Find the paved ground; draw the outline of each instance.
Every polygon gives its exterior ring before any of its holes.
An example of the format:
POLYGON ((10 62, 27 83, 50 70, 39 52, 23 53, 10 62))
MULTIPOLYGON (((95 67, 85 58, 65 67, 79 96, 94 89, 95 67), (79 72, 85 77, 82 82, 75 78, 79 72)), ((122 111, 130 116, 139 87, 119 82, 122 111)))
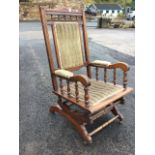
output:
MULTIPOLYGON (((50 81, 50 77, 44 43, 40 25, 39 23, 20 23, 20 118, 20 155, 133 155, 135 146, 134 139, 134 97, 135 99, 134 92, 126 97, 126 104, 123 106, 119 106, 120 111, 122 112, 125 118, 124 123, 120 125, 116 122, 109 126, 93 137, 93 144, 86 146, 83 144, 81 139, 70 123, 62 117, 58 115, 54 116, 48 113, 48 109, 52 104, 56 102, 56 98, 51 93, 52 89, 50 81)), ((129 86, 134 87, 134 56, 130 53, 134 53, 134 43, 132 39, 129 48, 127 43, 126 48, 133 49, 128 55, 121 53, 118 49, 114 50, 113 46, 109 46, 108 41, 103 44, 105 42, 100 43, 96 40, 102 40, 102 35, 105 33, 108 40, 112 39, 118 33, 123 36, 127 37, 131 31, 134 39, 134 31, 128 30, 97 30, 94 28, 88 28, 89 35, 94 38, 89 40, 89 44, 91 52, 91 60, 100 59, 108 60, 113 62, 118 61, 126 61, 130 65, 129 80, 129 86), (96 31, 98 31, 97 38, 94 37, 96 31), (103 34, 99 36, 100 31, 103 34)), ((107 114, 103 119, 107 119, 111 116, 107 114)), ((120 72, 118 74, 118 78, 122 76, 120 72)), ((94 126, 98 125, 102 119, 101 119, 94 126)))
POLYGON ((135 56, 135 35, 134 37, 135 32, 134 29, 122 30, 124 29, 117 30, 119 29, 89 29, 88 31, 90 39, 91 38, 93 39, 91 40, 97 43, 103 45, 107 45, 105 46, 116 50, 120 52, 128 55, 135 56))

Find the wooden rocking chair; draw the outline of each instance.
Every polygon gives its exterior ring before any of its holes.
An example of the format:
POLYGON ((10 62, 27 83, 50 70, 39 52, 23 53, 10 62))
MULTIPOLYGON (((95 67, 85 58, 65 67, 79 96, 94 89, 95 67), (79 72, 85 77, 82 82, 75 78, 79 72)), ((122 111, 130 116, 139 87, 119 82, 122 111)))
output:
POLYGON ((129 69, 128 65, 126 63, 120 62, 113 64, 107 61, 97 60, 90 62, 88 43, 86 28, 86 24, 85 13, 81 11, 69 11, 66 9, 56 10, 40 7, 40 15, 47 53, 51 75, 52 78, 53 92, 58 98, 56 106, 50 106, 50 112, 54 113, 56 112, 61 114, 67 118, 75 127, 79 133, 86 143, 92 143, 92 135, 93 135, 117 119, 120 121, 124 120, 122 114, 118 111, 116 107, 117 103, 123 103, 124 99, 123 97, 129 93, 134 89, 127 87, 127 73, 129 69), (111 111, 114 117, 97 128, 89 133, 86 129, 86 124, 92 124, 95 120, 111 111), (49 35, 49 28, 53 29, 52 30, 54 45, 58 67, 54 67, 54 58, 52 54, 52 50, 49 35), (121 69, 123 72, 123 86, 116 84, 116 73, 117 69, 121 69), (113 82, 111 83, 107 82, 107 73, 108 69, 113 70, 113 82), (81 67, 86 67, 86 71, 87 75, 76 74, 73 72, 83 68, 81 67), (98 72, 99 68, 104 70, 104 81, 99 80, 98 72), (93 79, 91 73, 91 69, 93 66, 96 70, 96 79, 93 79))

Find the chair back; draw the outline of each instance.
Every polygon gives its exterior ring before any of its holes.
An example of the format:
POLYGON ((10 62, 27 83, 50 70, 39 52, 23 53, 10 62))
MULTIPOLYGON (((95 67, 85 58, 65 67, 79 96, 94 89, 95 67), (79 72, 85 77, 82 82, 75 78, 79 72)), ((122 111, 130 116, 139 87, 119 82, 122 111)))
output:
POLYGON ((91 76, 90 69, 88 65, 90 61, 89 60, 89 54, 88 41, 86 29, 86 23, 85 14, 83 11, 77 10, 73 10, 71 11, 67 9, 48 9, 44 7, 40 7, 40 15, 44 37, 46 48, 52 79, 53 84, 55 89, 56 85, 56 81, 54 75, 54 71, 59 68, 68 70, 73 71, 79 70, 80 68, 85 67, 87 68, 87 74, 89 78, 91 76), (52 30, 52 36, 54 45, 54 49, 57 61, 57 68, 54 67, 54 59, 52 54, 51 41, 49 35, 49 31, 52 30))
POLYGON ((57 50, 57 55, 60 66, 60 68, 66 69, 71 68, 78 66, 80 66, 84 64, 83 56, 83 52, 81 38, 80 30, 78 22, 55 22, 53 26, 53 31, 55 38, 56 39, 54 39, 57 50))

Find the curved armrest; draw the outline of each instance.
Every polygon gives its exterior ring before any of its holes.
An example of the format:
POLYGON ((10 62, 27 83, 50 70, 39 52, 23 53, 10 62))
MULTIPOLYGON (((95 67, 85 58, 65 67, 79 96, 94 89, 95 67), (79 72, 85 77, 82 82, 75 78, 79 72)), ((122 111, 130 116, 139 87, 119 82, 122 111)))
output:
POLYGON ((122 69, 125 73, 126 72, 129 70, 129 67, 127 63, 121 62, 117 62, 119 63, 112 64, 108 66, 109 69, 113 69, 118 68, 122 69))
POLYGON ((108 61, 96 60, 92 62, 91 61, 90 65, 96 67, 105 67, 109 69, 112 69, 119 68, 123 70, 125 72, 129 70, 129 67, 127 63, 121 62, 120 62, 113 64, 110 62, 108 61))
POLYGON ((81 82, 84 86, 89 86, 90 85, 90 81, 88 77, 84 75, 78 74, 80 75, 74 75, 74 73, 63 69, 59 69, 55 71, 55 75, 61 78, 68 79, 70 81, 79 82, 77 81, 81 82))
POLYGON ((80 75, 82 74, 79 75, 75 75, 69 78, 69 80, 76 82, 80 81, 78 82, 80 82, 85 86, 89 86, 91 83, 88 77, 84 75, 80 75))

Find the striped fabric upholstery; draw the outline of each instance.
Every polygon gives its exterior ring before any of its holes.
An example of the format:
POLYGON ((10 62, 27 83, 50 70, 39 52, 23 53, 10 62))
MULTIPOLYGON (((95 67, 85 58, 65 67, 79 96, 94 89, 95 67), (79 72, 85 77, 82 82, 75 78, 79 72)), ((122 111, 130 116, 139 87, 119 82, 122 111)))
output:
MULTIPOLYGON (((118 85, 114 85, 111 83, 105 83, 102 81, 97 81, 93 79, 91 79, 91 86, 89 88, 90 102, 90 106, 93 106, 109 98, 110 97, 111 97, 124 90, 124 88, 122 86, 118 85)), ((78 82, 79 93, 79 97, 80 101, 84 101, 84 93, 83 86, 79 83, 78 82)), ((71 87, 71 96, 75 98, 75 85, 73 84, 69 87, 71 87)), ((67 95, 67 88, 64 87, 64 95, 67 95)))
POLYGON ((57 45, 58 50, 58 54, 60 61, 61 68, 63 68, 64 69, 73 67, 82 65, 83 63, 82 45, 81 42, 79 24, 76 22, 55 22, 54 25, 54 32, 56 37, 55 37, 57 45))

